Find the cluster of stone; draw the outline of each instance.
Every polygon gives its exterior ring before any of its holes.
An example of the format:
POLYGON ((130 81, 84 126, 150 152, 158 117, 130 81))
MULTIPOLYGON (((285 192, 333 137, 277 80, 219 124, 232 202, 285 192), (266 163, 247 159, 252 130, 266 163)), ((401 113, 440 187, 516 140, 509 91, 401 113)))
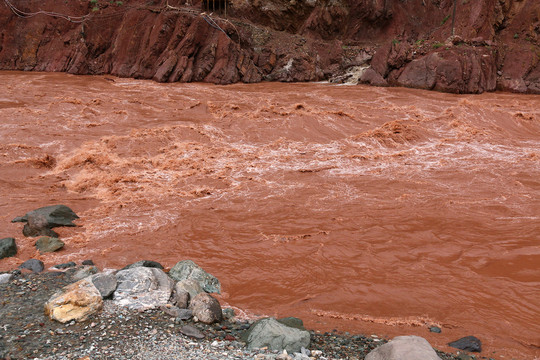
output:
MULTIPOLYGON (((74 321, 84 321, 102 309, 104 301, 112 301, 115 305, 135 311, 143 311, 153 309, 161 309, 163 313, 175 317, 175 322, 182 325, 179 330, 183 335, 199 339, 206 337, 196 328, 183 322, 189 320, 209 324, 220 323, 228 312, 223 310, 218 300, 209 293, 220 293, 221 285, 218 279, 190 260, 179 261, 167 274, 159 263, 146 260, 129 265, 120 270, 109 270, 98 273, 96 267, 91 265, 82 267, 72 276, 79 281, 67 286, 53 295, 45 305, 45 313, 53 320, 63 323, 74 321)), ((304 328, 301 320, 294 318, 277 319, 265 318, 254 323, 246 332, 244 339, 249 349, 265 348, 301 354, 310 345, 310 333, 304 328)))
MULTIPOLYGON (((220 303, 211 293, 221 293, 221 285, 218 279, 190 260, 179 261, 167 274, 161 264, 155 261, 143 260, 127 266, 120 270, 99 271, 92 261, 85 261, 72 277, 76 281, 54 294, 45 305, 45 313, 53 320, 63 323, 86 320, 102 309, 104 300, 112 301, 115 305, 135 311, 143 311, 159 308, 166 314, 175 318, 175 322, 183 325, 180 329, 181 333, 191 338, 202 339, 206 337, 195 327, 183 323, 188 320, 210 324, 221 322, 227 312, 222 310, 220 303)), ((265 348, 284 352, 283 359, 293 359, 288 353, 295 354, 294 359, 309 358, 310 333, 305 329, 301 320, 296 318, 263 318, 253 323, 245 332, 242 339, 250 350, 265 348)), ((57 226, 75 226, 72 221, 79 217, 65 205, 56 205, 41 208, 30 212, 22 217, 15 218, 12 222, 26 222, 22 233, 26 236, 40 237, 35 244, 41 253, 55 251, 62 248, 64 244, 51 229, 57 226)), ((437 354, 425 339, 415 336, 398 336, 387 343, 376 348, 367 355, 366 360, 411 360, 415 359, 440 360, 437 354)), ((465 351, 481 352, 481 341, 471 335, 448 344, 451 346, 465 351)), ((0 258, 14 256, 17 251, 14 238, 0 239, 0 258)), ((43 262, 32 258, 19 267, 38 273, 44 270, 43 262)), ((12 274, 0 274, 0 283, 6 283, 10 281, 12 274)), ((77 266, 72 262, 55 266, 59 270, 77 266)), ((441 332, 440 328, 434 326, 429 329, 433 332, 441 332)))
MULTIPOLYGON (((77 225, 72 222, 79 218, 70 208, 64 205, 53 205, 36 209, 27 213, 23 216, 17 217, 12 220, 13 223, 18 222, 25 223, 22 232, 25 237, 39 237, 35 244, 40 253, 54 252, 63 248, 65 244, 59 238, 58 234, 52 228, 64 226, 73 227, 77 225)), ((0 259, 15 256, 17 252, 17 247, 14 237, 0 239, 0 259)))

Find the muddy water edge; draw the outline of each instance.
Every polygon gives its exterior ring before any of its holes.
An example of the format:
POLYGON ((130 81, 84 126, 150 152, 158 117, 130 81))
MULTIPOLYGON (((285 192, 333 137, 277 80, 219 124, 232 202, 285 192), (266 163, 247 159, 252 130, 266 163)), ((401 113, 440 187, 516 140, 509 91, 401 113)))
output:
POLYGON ((530 359, 540 356, 540 96, 493 93, 478 95, 454 95, 399 88, 268 83, 221 86, 205 84, 166 84, 107 76, 78 76, 56 73, 0 72, 0 237, 15 236, 19 249, 16 257, 0 260, 0 270, 9 270, 31 257, 43 260, 48 265, 91 258, 100 267, 117 268, 141 259, 157 260, 169 268, 181 259, 192 259, 222 280, 224 291, 221 300, 255 315, 299 316, 313 329, 349 331, 386 336, 413 334, 425 337, 438 349, 452 351, 445 343, 470 334, 483 340, 484 357, 530 359), (37 207, 60 203, 70 206, 81 216, 77 227, 57 229, 67 246, 55 254, 39 255, 31 238, 22 237, 20 226, 9 221, 37 207), (428 333, 427 325, 440 325, 442 334, 428 333))

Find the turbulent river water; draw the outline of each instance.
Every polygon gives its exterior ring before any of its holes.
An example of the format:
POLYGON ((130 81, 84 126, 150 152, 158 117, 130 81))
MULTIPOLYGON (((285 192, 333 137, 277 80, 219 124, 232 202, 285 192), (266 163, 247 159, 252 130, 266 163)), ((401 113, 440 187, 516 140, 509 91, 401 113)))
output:
POLYGON ((0 72, 0 237, 16 237, 19 249, 17 256, 0 260, 0 271, 9 269, 34 256, 48 265, 91 258, 100 267, 120 267, 143 258, 158 261, 169 268, 182 259, 192 259, 221 280, 224 293, 219 299, 252 315, 300 316, 309 328, 358 332, 391 337, 402 334, 416 334, 427 338, 434 346, 448 351, 447 342, 472 334, 483 340, 484 357, 531 359, 540 357, 540 96, 494 93, 478 95, 454 95, 399 88, 269 83, 218 86, 206 84, 164 84, 140 80, 47 73, 0 72), (22 237, 20 224, 9 220, 36 208, 54 204, 67 204, 81 217, 76 228, 56 228, 67 245, 58 253, 40 255, 34 248, 34 239, 22 237), (443 334, 428 333, 427 325, 440 325, 443 334))

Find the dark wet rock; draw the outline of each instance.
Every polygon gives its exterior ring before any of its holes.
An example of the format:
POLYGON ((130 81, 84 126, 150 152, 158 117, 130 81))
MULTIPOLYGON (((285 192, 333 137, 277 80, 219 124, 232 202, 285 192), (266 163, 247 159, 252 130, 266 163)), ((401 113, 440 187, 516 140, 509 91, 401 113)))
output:
POLYGON ((26 223, 23 229, 23 235, 27 237, 47 236, 54 237, 58 237, 58 234, 50 229, 60 226, 76 226, 72 221, 79 217, 68 207, 64 205, 54 205, 40 208, 27 213, 24 216, 13 219, 12 222, 24 222, 26 223))
POLYGON ((82 261, 82 265, 91 265, 91 266, 95 265, 93 261, 89 259, 82 261))
POLYGON ((218 300, 209 294, 203 292, 195 296, 190 302, 189 309, 191 309, 195 318, 196 316, 198 320, 206 324, 211 324, 215 322, 219 322, 223 319, 221 307, 218 300))
POLYGON ((306 330, 301 319, 294 317, 284 317, 286 318, 277 319, 277 321, 287 326, 301 330, 306 330))
POLYGON ((36 241, 35 245, 41 254, 45 253, 52 252, 62 249, 65 245, 64 242, 55 237, 43 236, 36 241))
POLYGON ((4 238, 0 240, 0 259, 13 256, 16 255, 17 251, 16 243, 14 238, 4 238))
POLYGON ((50 229, 46 224, 42 218, 32 216, 27 224, 24 225, 22 232, 25 237, 49 236, 50 237, 59 237, 58 233, 50 229))
POLYGON ((180 332, 184 335, 190 337, 198 339, 204 339, 205 337, 203 333, 196 328, 190 325, 185 325, 180 328, 180 332))
POLYGON ((98 273, 91 276, 90 279, 93 284, 98 290, 103 298, 107 298, 113 294, 117 287, 117 281, 116 276, 112 273, 98 273))
POLYGON ((129 309, 142 310, 157 308, 168 303, 174 286, 174 281, 165 274, 161 269, 144 267, 138 267, 119 271, 116 275, 118 286, 113 296, 113 300, 115 304, 129 308, 129 309))
POLYGON ((204 270, 197 264, 190 260, 183 260, 174 265, 174 266, 169 272, 169 276, 175 280, 180 281, 187 279, 191 279, 196 281, 199 283, 203 290, 209 293, 220 293, 221 287, 219 280, 215 277, 204 270))
POLYGON ((52 206, 43 207, 29 212, 21 217, 17 217, 11 221, 14 222, 24 222, 26 223, 23 229, 23 235, 27 237, 47 236, 54 237, 58 237, 58 234, 51 229, 55 227, 64 226, 76 226, 72 221, 79 218, 70 208, 64 205, 54 205, 52 206))
POLYGON ((73 274, 72 278, 75 280, 80 280, 92 275, 97 274, 99 270, 96 266, 82 266, 73 274))
POLYGON ((70 262, 64 263, 53 266, 54 269, 64 269, 71 268, 76 266, 76 263, 72 261, 70 262))
POLYGON ((62 226, 68 226, 72 227, 76 226, 72 221, 80 218, 70 208, 64 205, 53 205, 40 208, 29 212, 21 217, 17 217, 11 221, 14 222, 29 222, 29 219, 33 216, 44 219, 46 223, 50 228, 62 226))
POLYGON ((449 346, 462 350, 473 352, 481 352, 481 341, 477 338, 473 336, 467 336, 452 342, 448 343, 449 346))
POLYGON ((435 333, 440 333, 442 332, 441 328, 440 328, 436 326, 431 326, 430 328, 429 326, 429 331, 435 333))
POLYGON ((365 359, 368 360, 416 360, 420 359, 425 360, 442 360, 433 349, 427 340, 417 336, 398 336, 387 343, 378 347, 367 355, 365 359))
POLYGON ((269 349, 281 351, 285 350, 290 353, 293 352, 300 352, 302 347, 308 348, 310 343, 310 336, 309 332, 290 327, 279 322, 274 318, 266 318, 257 321, 247 330, 243 337, 249 349, 268 347, 269 349))
POLYGON ((132 269, 130 268, 141 267, 145 267, 162 269, 163 271, 164 267, 159 263, 154 261, 148 260, 141 260, 129 265, 120 270, 132 269))
POLYGON ((19 269, 26 269, 30 270, 35 273, 39 273, 43 271, 44 269, 44 265, 42 261, 35 259, 29 259, 19 266, 19 269))
POLYGON ((0 284, 4 284, 8 283, 12 280, 13 276, 13 274, 6 273, 4 274, 0 274, 0 284))

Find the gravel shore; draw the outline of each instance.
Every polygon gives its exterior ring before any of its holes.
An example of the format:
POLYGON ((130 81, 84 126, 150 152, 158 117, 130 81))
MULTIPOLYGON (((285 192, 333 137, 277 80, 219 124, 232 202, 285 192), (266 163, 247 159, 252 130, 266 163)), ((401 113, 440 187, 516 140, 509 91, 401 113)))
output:
MULTIPOLYGON (((53 321, 44 315, 43 306, 52 294, 64 286, 73 282, 74 268, 63 272, 46 272, 39 274, 16 272, 9 283, 0 285, 1 298, 0 303, 0 359, 79 359, 83 360, 94 359, 172 359, 311 359, 363 359, 371 350, 387 341, 359 335, 311 332, 311 347, 302 354, 286 354, 265 349, 257 350, 248 350, 240 339, 242 334, 250 325, 249 321, 230 319, 217 324, 205 325, 201 323, 181 322, 159 310, 136 312, 115 306, 111 301, 105 301, 103 310, 88 320, 80 323, 72 322, 65 324, 53 321), (179 328, 188 324, 195 327, 203 333, 206 338, 199 340, 182 335, 179 328)), ((443 360, 459 358, 454 355, 438 353, 443 360)))

